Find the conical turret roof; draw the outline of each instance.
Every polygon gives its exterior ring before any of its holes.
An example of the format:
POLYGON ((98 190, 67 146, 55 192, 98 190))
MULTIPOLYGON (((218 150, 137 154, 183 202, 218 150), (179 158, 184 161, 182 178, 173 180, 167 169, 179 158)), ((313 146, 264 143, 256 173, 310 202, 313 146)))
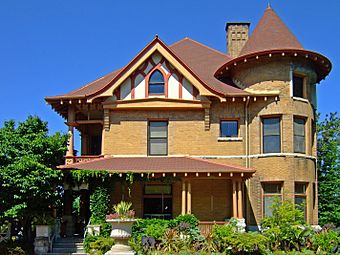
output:
POLYGON ((253 32, 251 36, 244 46, 240 53, 240 56, 263 51, 267 50, 282 49, 303 49, 303 46, 301 44, 289 29, 283 22, 272 8, 269 5, 253 32))

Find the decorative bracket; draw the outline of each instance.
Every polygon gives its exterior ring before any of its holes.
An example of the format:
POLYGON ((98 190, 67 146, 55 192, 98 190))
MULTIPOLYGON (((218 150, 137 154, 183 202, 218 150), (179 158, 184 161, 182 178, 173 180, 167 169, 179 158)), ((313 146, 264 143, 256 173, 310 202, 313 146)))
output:
POLYGON ((105 131, 110 131, 110 110, 108 109, 104 109, 104 127, 105 131))

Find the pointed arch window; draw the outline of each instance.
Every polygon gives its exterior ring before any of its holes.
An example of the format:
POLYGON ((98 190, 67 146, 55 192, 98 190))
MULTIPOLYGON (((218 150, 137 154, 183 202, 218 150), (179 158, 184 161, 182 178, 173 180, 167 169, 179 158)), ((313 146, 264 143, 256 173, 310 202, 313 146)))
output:
POLYGON ((149 88, 148 90, 150 95, 155 95, 164 94, 165 87, 165 83, 163 74, 158 70, 155 70, 151 75, 149 81, 149 85, 148 83, 149 88))

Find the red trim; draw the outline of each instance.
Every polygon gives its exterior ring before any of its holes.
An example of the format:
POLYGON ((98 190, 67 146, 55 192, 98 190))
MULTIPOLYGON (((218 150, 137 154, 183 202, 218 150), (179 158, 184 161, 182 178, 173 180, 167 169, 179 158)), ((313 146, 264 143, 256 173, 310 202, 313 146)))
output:
POLYGON ((130 85, 131 95, 131 99, 134 99, 135 97, 135 92, 134 87, 135 89, 134 83, 135 79, 134 81, 134 75, 129 78, 130 80, 130 85))
POLYGON ((177 78, 179 78, 179 98, 182 99, 183 95, 182 96, 183 92, 183 77, 184 79, 183 75, 181 75, 177 78))

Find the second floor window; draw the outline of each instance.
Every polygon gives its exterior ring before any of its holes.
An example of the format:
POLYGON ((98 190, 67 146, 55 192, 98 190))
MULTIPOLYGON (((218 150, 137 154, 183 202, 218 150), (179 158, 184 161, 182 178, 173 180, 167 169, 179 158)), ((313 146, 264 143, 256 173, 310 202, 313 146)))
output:
POLYGON ((220 137, 238 137, 238 121, 236 120, 221 120, 220 125, 220 137))
POLYGON ((262 131, 263 135, 262 139, 263 147, 263 153, 280 153, 281 151, 281 144, 280 117, 276 117, 272 118, 266 118, 262 119, 262 131))
POLYGON ((168 122, 166 121, 149 121, 148 130, 148 155, 153 156, 163 156, 168 154, 168 122))
POLYGON ((302 211, 304 215, 304 219, 306 220, 307 213, 306 215, 307 208, 306 199, 306 194, 307 184, 305 183, 295 183, 295 197, 294 199, 295 205, 298 209, 302 211))
POLYGON ((305 153, 305 119, 295 117, 294 120, 294 152, 297 153, 305 153))
POLYGON ((165 85, 164 78, 162 74, 159 70, 155 70, 151 75, 149 80, 148 89, 149 95, 163 95, 165 88, 164 90, 165 85))
POLYGON ((302 98, 304 97, 304 77, 296 75, 293 75, 293 97, 297 97, 302 98))

